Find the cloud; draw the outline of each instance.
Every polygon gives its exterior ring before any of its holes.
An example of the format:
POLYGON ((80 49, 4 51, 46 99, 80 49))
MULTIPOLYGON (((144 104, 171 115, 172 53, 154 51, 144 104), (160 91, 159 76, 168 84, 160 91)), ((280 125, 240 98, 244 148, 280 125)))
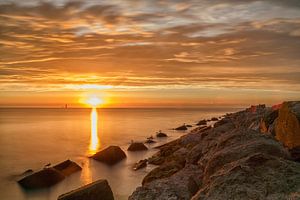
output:
POLYGON ((238 1, 192 1, 166 1, 103 1, 99 2, 71 1, 61 1, 49 2, 32 1, 22 4, 17 1, 0 2, 0 47, 1 59, 0 64, 1 76, 0 87, 6 91, 22 90, 39 91, 67 90, 80 88, 80 85, 87 85, 87 89, 94 89, 108 87, 112 90, 118 90, 126 88, 159 89, 184 87, 185 88, 231 88, 265 90, 267 89, 278 90, 300 91, 299 67, 300 61, 298 53, 300 49, 300 12, 298 1, 238 1))

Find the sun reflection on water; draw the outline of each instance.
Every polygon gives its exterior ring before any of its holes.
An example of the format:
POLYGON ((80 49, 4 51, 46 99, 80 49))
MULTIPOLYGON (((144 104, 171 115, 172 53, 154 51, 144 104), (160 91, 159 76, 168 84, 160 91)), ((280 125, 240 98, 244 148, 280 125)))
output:
POLYGON ((92 108, 91 115, 91 132, 90 139, 89 150, 89 154, 92 155, 96 153, 100 146, 100 143, 98 135, 98 115, 97 110, 96 108, 92 108))

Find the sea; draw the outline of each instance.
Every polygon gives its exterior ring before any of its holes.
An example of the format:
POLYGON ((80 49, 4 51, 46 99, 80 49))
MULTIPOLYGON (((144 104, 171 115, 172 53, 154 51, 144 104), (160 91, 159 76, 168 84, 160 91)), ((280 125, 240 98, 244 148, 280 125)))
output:
POLYGON ((199 108, 85 108, 0 108, 0 199, 19 200, 56 200, 62 194, 100 179, 107 179, 111 187, 116 200, 128 199, 129 195, 141 184, 143 177, 157 166, 150 165, 137 171, 132 170, 134 163, 149 157, 158 151, 155 146, 161 145, 187 134, 199 120, 219 116, 239 110, 238 108, 220 107, 203 107, 199 108), (52 187, 38 190, 25 190, 16 182, 24 177, 23 173, 29 169, 36 171, 43 169, 47 164, 54 165, 69 159, 83 167, 81 171, 73 174, 52 187), (108 166, 89 157, 98 151, 111 145, 118 145, 125 151, 127 158, 113 166, 108 166), (133 152, 126 151, 132 141, 144 142, 150 136, 154 137, 157 142, 148 146, 149 151, 133 152), (184 124, 194 125, 187 131, 176 131, 172 129, 184 124), (156 132, 160 130, 167 134, 168 138, 155 138, 156 132))

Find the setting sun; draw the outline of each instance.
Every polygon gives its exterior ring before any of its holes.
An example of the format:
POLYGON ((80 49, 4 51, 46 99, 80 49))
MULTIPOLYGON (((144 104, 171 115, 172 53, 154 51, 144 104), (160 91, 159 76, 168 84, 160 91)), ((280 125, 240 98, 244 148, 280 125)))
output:
POLYGON ((97 97, 91 97, 86 100, 86 104, 87 104, 93 107, 96 107, 102 104, 103 104, 103 100, 97 97))

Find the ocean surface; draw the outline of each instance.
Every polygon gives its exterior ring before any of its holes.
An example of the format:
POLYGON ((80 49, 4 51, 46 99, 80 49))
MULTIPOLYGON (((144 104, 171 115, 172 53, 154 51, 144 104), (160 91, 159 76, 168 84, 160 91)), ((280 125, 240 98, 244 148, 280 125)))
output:
POLYGON ((150 156, 157 151, 153 147, 175 139, 187 133, 189 131, 175 131, 171 129, 184 123, 194 125, 201 119, 214 117, 239 110, 235 108, 184 108, 126 109, 77 109, 23 108, 0 108, 0 199, 19 200, 55 200, 59 195, 99 179, 107 179, 117 200, 127 199, 137 186, 140 186, 144 176, 156 166, 149 165, 143 169, 133 172, 132 167, 135 162, 150 156), (54 165, 67 159, 71 159, 76 162, 82 167, 82 171, 71 175, 61 182, 47 189, 28 191, 22 189, 17 182, 22 176, 23 172, 29 169, 36 171, 43 168, 48 163, 54 165), (110 168, 104 164, 88 158, 88 156, 110 145, 119 145, 126 153, 128 158, 110 168), (170 137, 162 139, 156 139, 157 143, 150 145, 148 151, 138 152, 128 152, 127 149, 131 141, 144 141, 148 137, 155 134, 160 129, 170 137))

